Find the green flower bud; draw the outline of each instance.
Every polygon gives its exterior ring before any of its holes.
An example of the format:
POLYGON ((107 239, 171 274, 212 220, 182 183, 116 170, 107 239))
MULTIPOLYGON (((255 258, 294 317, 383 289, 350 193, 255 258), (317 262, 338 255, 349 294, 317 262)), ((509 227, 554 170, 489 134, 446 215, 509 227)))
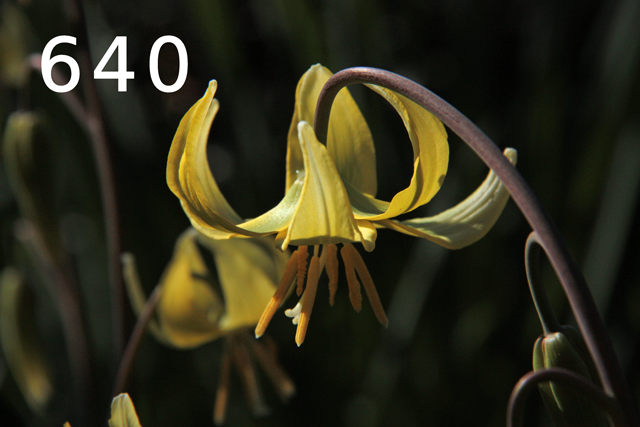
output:
MULTIPOLYGON (((592 383, 597 378, 595 368, 589 355, 581 334, 575 328, 564 326, 561 331, 539 337, 534 345, 533 358, 533 369, 536 371, 547 368, 563 368, 577 373, 592 383)), ((606 415, 590 401, 565 385, 553 381, 539 384, 539 389, 546 407, 549 411, 554 422, 557 427, 608 427, 606 415)))

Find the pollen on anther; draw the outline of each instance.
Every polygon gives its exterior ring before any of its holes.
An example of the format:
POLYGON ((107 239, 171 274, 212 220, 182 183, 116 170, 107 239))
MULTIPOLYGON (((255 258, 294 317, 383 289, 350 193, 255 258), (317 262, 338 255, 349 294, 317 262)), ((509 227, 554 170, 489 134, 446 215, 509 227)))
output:
POLYGON ((358 275, 361 281, 375 315, 379 322, 386 327, 388 326, 388 319, 381 302, 372 278, 359 252, 351 245, 345 245, 345 248, 350 247, 348 250, 349 254, 349 259, 358 275))
POLYGON ((297 251, 299 255, 298 256, 297 279, 297 286, 296 293, 298 297, 302 294, 305 277, 307 272, 307 268, 308 246, 300 246, 297 251))
POLYGON ((354 255, 352 250, 356 252, 352 245, 346 243, 341 250, 341 254, 344 262, 347 281, 349 292, 349 296, 352 306, 356 312, 360 312, 362 308, 362 296, 360 284, 357 278, 354 262, 354 255))
POLYGON ((339 272, 338 268, 337 245, 333 244, 328 244, 324 246, 327 253, 327 260, 325 269, 329 278, 329 290, 330 294, 329 301, 331 306, 333 306, 335 302, 335 295, 337 290, 338 284, 338 278, 339 272))
POLYGON ((294 279, 297 273, 298 261, 298 252, 296 249, 293 253, 286 266, 285 271, 277 289, 264 311, 255 329, 255 336, 258 338, 263 335, 268 325, 276 311, 280 306, 287 295, 293 284, 294 279))
POLYGON ((313 256, 310 263, 309 268, 307 282, 305 292, 305 296, 302 302, 302 307, 296 332, 295 341, 299 347, 304 342, 310 317, 313 309, 317 288, 317 286, 320 274, 319 265, 319 259, 317 256, 313 256))

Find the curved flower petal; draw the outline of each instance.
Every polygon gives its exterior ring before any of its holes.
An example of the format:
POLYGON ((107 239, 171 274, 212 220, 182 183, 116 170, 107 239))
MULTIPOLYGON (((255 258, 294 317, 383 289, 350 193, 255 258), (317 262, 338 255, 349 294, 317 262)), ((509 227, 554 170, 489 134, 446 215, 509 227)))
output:
POLYGON ((297 205, 302 190, 302 180, 297 184, 291 185, 288 192, 278 205, 259 217, 245 222, 232 208, 221 193, 210 170, 207 158, 206 148, 209 131, 219 105, 217 100, 213 98, 218 83, 212 79, 205 94, 185 115, 181 121, 173 140, 168 159, 167 170, 167 182, 170 189, 178 198, 193 227, 208 237, 216 239, 227 239, 233 237, 254 237, 278 232, 286 228, 290 221, 297 205))
POLYGON ((111 417, 108 422, 109 427, 141 427, 136 411, 131 399, 127 393, 122 393, 113 399, 111 407, 111 417))
MULTIPOLYGON (((503 210, 509 198, 509 193, 493 171, 490 171, 483 183, 466 199, 454 207, 435 216, 404 221, 386 220, 378 222, 382 226, 413 236, 425 238, 449 249, 459 249, 474 243, 484 236, 496 222, 503 210)), ((504 154, 514 166, 517 160, 517 153, 515 149, 506 148, 504 154)))
POLYGON ((162 335, 173 345, 180 348, 193 348, 218 338, 223 332, 219 326, 219 321, 224 312, 224 307, 222 299, 214 290, 208 281, 215 280, 211 275, 197 246, 196 241, 197 233, 194 229, 189 229, 177 239, 174 254, 161 279, 162 293, 156 310, 158 315, 159 325, 162 335))
POLYGON ((374 85, 366 85, 385 98, 396 110, 401 117, 408 132, 413 147, 414 165, 414 172, 409 186, 395 195, 390 202, 375 199, 345 184, 357 219, 366 219, 372 221, 378 221, 388 219, 410 211, 428 202, 439 190, 444 180, 448 166, 449 149, 447 139, 447 134, 443 124, 432 114, 411 100, 386 88, 374 85))
POLYGON ((219 103, 213 97, 217 88, 217 81, 211 80, 204 96, 192 106, 181 121, 174 137, 170 150, 167 167, 167 183, 172 192, 179 198, 184 209, 191 221, 199 225, 234 232, 236 224, 242 221, 228 203, 220 191, 210 171, 206 154, 206 146, 210 127, 219 107, 219 103))
MULTIPOLYGON (((341 177, 361 192, 375 197, 377 190, 375 150, 371 133, 365 120, 356 103, 347 89, 343 89, 338 94, 333 102, 327 136, 326 147, 341 177)), ((297 178, 299 171, 303 170, 304 164, 298 138, 298 123, 303 120, 313 126, 317 100, 323 86, 332 75, 328 69, 316 63, 301 78, 297 87, 294 114, 290 128, 288 141, 286 186, 287 190, 297 178)))
POLYGON ((234 239, 226 241, 220 241, 200 236, 199 241, 212 251, 217 271, 218 279, 224 295, 224 313, 220 319, 218 326, 221 331, 231 331, 238 328, 256 325, 265 308, 276 290, 276 286, 284 272, 285 267, 289 257, 288 253, 277 250, 273 245, 273 239, 266 238, 244 239, 234 239))
POLYGON ((300 245, 310 245, 330 243, 358 242, 362 240, 362 235, 354 218, 346 191, 334 163, 325 146, 318 142, 311 126, 306 122, 302 121, 298 124, 299 140, 304 162, 304 182, 299 202, 288 228, 277 236, 275 243, 285 249, 289 244, 300 245))

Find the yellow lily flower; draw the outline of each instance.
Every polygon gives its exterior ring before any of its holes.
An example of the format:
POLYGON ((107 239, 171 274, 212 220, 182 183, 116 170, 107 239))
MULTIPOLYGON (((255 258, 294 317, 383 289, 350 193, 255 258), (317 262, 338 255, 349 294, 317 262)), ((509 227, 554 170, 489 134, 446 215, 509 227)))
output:
MULTIPOLYGON (((282 401, 288 400, 295 392, 295 385, 281 367, 271 345, 262 345, 249 336, 247 329, 257 324, 265 306, 270 299, 287 262, 287 253, 277 250, 268 238, 224 241, 214 240, 200 234, 194 228, 189 228, 178 237, 173 256, 166 268, 157 287, 159 294, 156 309, 156 317, 149 322, 148 329, 159 342, 178 349, 191 349, 220 338, 224 338, 220 377, 214 411, 214 418, 218 426, 224 422, 228 398, 231 366, 235 366, 242 379, 250 406, 254 414, 259 415, 266 413, 266 405, 263 400, 253 362, 257 361, 275 387, 282 401), (213 265, 204 260, 210 254, 213 258, 213 265)), ((133 255, 125 253, 122 258, 124 281, 134 310, 139 317, 148 301, 142 288, 133 255)), ((128 404, 126 400, 121 400, 121 405, 128 404)))
MULTIPOLYGON (((392 219, 427 203, 440 189, 447 171, 449 151, 445 127, 435 116, 406 97, 380 86, 367 85, 390 103, 402 118, 413 148, 413 176, 408 187, 396 194, 390 201, 375 199, 377 187, 375 151, 371 134, 364 118, 347 89, 341 90, 333 103, 326 146, 318 141, 313 130, 316 101, 323 86, 332 73, 324 67, 316 64, 304 74, 297 87, 295 109, 288 137, 287 163, 285 196, 277 206, 254 219, 244 220, 233 210, 220 191, 209 168, 206 152, 208 133, 219 106, 214 96, 218 83, 212 79, 205 94, 184 116, 173 140, 168 159, 167 180, 170 189, 179 199, 194 228, 212 239, 226 239, 234 237, 252 237, 276 234, 276 246, 283 251, 290 245, 299 246, 291 258, 277 291, 268 305, 256 329, 256 336, 261 336, 274 313, 290 290, 297 275, 297 295, 302 295, 299 305, 285 313, 297 324, 296 341, 299 346, 304 340, 320 274, 326 268, 330 281, 330 303, 333 304, 338 275, 337 244, 342 244, 341 254, 345 265, 351 303, 357 312, 361 307, 360 279, 379 321, 386 326, 388 322, 371 278, 362 259, 352 243, 361 243, 368 252, 374 249, 378 228, 387 228, 430 240, 451 249, 466 247, 485 235, 498 218, 508 199, 508 193, 492 171, 476 191, 457 206, 433 217, 402 221, 392 219), (315 246, 307 271, 308 249, 310 245, 315 246)), ((508 148, 504 153, 515 165, 516 151, 508 148)))
MULTIPOLYGON (((212 341, 230 332, 255 325, 258 321, 263 308, 271 298, 287 261, 287 255, 277 250, 263 239, 223 241, 217 241, 201 235, 193 228, 189 228, 177 239, 173 257, 164 272, 159 284, 161 295, 156 309, 157 319, 150 322, 149 328, 156 339, 169 346, 184 349, 193 348, 212 341), (216 271, 211 273, 198 244, 211 251, 216 271)), ((133 256, 126 253, 122 258, 125 283, 134 311, 140 316, 146 302, 133 256)))

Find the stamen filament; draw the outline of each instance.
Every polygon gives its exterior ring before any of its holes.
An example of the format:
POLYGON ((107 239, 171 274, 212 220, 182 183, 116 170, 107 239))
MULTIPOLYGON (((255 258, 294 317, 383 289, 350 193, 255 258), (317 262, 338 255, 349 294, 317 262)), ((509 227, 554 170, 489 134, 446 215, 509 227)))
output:
POLYGON ((319 265, 319 259, 317 256, 313 256, 310 262, 304 298, 302 304, 302 311, 301 311, 295 337, 296 344, 299 346, 304 342, 308 325, 316 296, 317 286, 320 274, 319 265))
POLYGON ((228 402, 229 392, 231 359, 230 354, 230 346, 228 342, 225 342, 222 358, 220 365, 220 377, 219 384, 216 391, 216 395, 213 413, 213 418, 215 425, 220 425, 224 424, 226 417, 226 413, 228 402))
POLYGON ((262 337, 268 325, 276 311, 280 306, 287 295, 293 284, 293 280, 298 272, 299 262, 299 253, 296 249, 293 253, 287 264, 282 278, 275 293, 265 309, 256 327, 255 332, 256 338, 262 337))
POLYGON ((256 416, 262 416, 267 414, 269 410, 264 401, 255 370, 250 358, 248 350, 242 341, 233 336, 230 338, 234 341, 232 349, 233 360, 243 384, 252 412, 256 416))
POLYGON ((268 345, 252 339, 247 335, 245 335, 245 340, 256 359, 276 389, 281 400, 285 402, 295 394, 295 385, 288 375, 284 371, 278 362, 276 354, 272 348, 268 348, 271 342, 267 340, 268 345))
POLYGON ((303 287, 307 270, 308 246, 299 246, 297 250, 298 254, 297 284, 296 294, 299 296, 303 293, 303 287))
POLYGON ((349 296, 352 306, 356 312, 360 312, 362 308, 362 297, 360 284, 356 275, 355 262, 355 255, 352 253, 358 251, 350 244, 345 244, 341 250, 341 254, 345 265, 345 270, 349 292, 349 296))
POLYGON ((388 327, 388 319, 385 312, 376 289, 372 278, 359 252, 351 245, 345 245, 345 249, 349 246, 351 261, 360 278, 372 308, 377 319, 383 326, 388 327))
POLYGON ((327 244, 324 249, 326 250, 327 256, 326 271, 329 278, 329 293, 330 291, 329 302, 332 307, 335 302, 335 295, 337 290, 338 284, 338 276, 339 272, 337 252, 337 245, 333 244, 327 244))

